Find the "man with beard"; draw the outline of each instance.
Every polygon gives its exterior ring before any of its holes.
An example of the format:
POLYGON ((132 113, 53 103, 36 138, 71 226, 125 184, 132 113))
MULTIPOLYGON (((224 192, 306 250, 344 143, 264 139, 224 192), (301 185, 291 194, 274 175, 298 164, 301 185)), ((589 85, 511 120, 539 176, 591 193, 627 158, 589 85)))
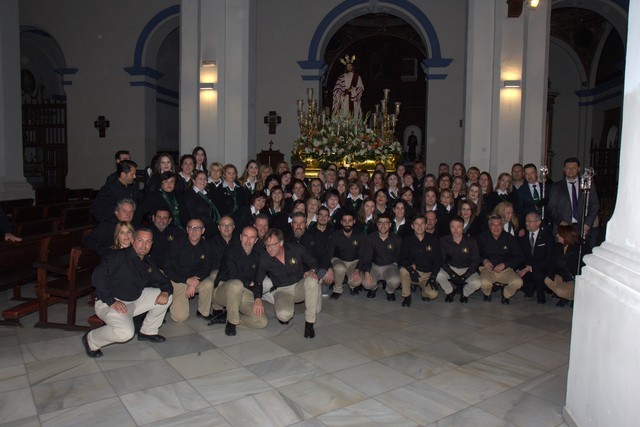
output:
POLYGON ((328 270, 325 277, 327 283, 333 280, 334 284, 331 298, 337 300, 341 295, 343 291, 343 282, 346 276, 348 280, 351 295, 357 295, 362 281, 360 270, 359 261, 361 257, 362 246, 365 241, 365 236, 353 230, 354 222, 354 215, 350 212, 345 212, 341 219, 341 229, 334 232, 328 240, 328 255, 331 259, 332 269, 328 270))
POLYGON ((368 290, 367 298, 375 298, 378 288, 381 287, 386 290, 388 301, 395 301, 395 290, 400 286, 400 278, 398 264, 402 239, 396 234, 390 233, 391 223, 391 217, 387 214, 383 214, 378 217, 376 222, 378 231, 367 236, 367 243, 364 247, 364 253, 361 262, 361 266, 364 276, 362 283, 363 287, 368 290))
POLYGON ((154 236, 154 243, 150 253, 150 256, 156 265, 163 271, 167 256, 171 253, 171 246, 174 241, 186 237, 185 232, 172 224, 172 219, 170 211, 166 208, 162 207, 157 207, 151 217, 152 223, 151 230, 154 236))

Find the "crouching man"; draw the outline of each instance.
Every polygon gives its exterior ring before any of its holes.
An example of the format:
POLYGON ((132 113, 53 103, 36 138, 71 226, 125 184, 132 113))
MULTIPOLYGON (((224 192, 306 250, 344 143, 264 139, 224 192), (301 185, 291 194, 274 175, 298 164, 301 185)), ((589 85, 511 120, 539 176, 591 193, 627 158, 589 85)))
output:
POLYGON ((316 315, 320 312, 322 300, 320 294, 318 279, 316 274, 317 262, 307 251, 303 246, 293 243, 285 244, 282 231, 274 228, 268 230, 263 239, 266 247, 266 252, 261 254, 256 279, 256 284, 260 289, 267 273, 272 280, 274 289, 273 294, 276 316, 281 324, 287 324, 293 316, 295 311, 294 304, 304 301, 305 305, 305 325, 304 338, 315 338, 314 324, 316 320, 316 315))
POLYGON ((153 243, 153 234, 149 229, 141 228, 135 234, 132 246, 112 253, 103 258, 102 262, 93 272, 92 279, 96 292, 95 313, 107 324, 82 336, 82 340, 87 356, 94 358, 102 357, 101 348, 112 343, 125 342, 132 338, 135 332, 133 317, 144 313, 148 313, 138 333, 138 340, 158 343, 166 340, 158 332, 172 299, 173 288, 171 283, 152 262, 148 255, 153 243))
POLYGON ((251 328, 263 328, 267 326, 267 321, 262 300, 262 287, 255 284, 255 277, 258 264, 258 253, 262 250, 254 245, 258 240, 258 231, 252 226, 246 226, 241 232, 239 242, 236 238, 225 251, 217 277, 213 297, 214 310, 221 310, 226 306, 227 316, 225 334, 229 336, 236 336, 236 326, 240 325, 251 328))

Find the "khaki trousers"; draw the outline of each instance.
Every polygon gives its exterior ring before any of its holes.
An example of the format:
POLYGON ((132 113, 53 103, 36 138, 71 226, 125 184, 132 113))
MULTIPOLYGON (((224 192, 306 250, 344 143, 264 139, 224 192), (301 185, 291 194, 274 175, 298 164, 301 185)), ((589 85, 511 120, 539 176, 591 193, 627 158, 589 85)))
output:
POLYGON ((122 301, 127 307, 127 312, 122 314, 110 308, 110 306, 100 300, 96 300, 94 306, 97 316, 107 324, 97 329, 93 330, 88 333, 88 340, 90 348, 94 351, 112 343, 126 342, 134 336, 135 330, 133 321, 133 317, 144 313, 148 313, 140 329, 140 333, 147 335, 157 335, 166 313, 172 301, 172 296, 169 296, 168 304, 162 305, 155 304, 156 299, 161 292, 159 288, 144 288, 141 295, 137 300, 128 302, 122 301))
MULTIPOLYGON (((476 291, 481 288, 481 281, 480 277, 477 273, 473 273, 466 281, 466 284, 463 288, 463 294, 466 298, 476 291)), ((449 274, 445 270, 441 269, 437 275, 436 280, 440 286, 446 294, 450 294, 453 290, 453 286, 449 280, 449 274)), ((451 266, 450 268, 458 275, 462 275, 467 272, 468 268, 459 268, 451 266)))
POLYGON ((276 316, 280 321, 285 322, 290 321, 294 314, 295 309, 294 304, 305 301, 305 321, 311 323, 315 323, 317 314, 321 311, 322 300, 321 293, 321 288, 317 279, 307 276, 296 283, 286 286, 278 287, 272 292, 274 299, 276 316))
POLYGON ((351 279, 351 275, 356 268, 359 260, 348 261, 344 261, 338 258, 333 257, 332 260, 332 267, 334 271, 334 283, 333 292, 340 294, 343 292, 343 282, 346 275, 349 287, 353 289, 361 284, 361 282, 353 282, 351 279))
MULTIPOLYGON (((173 288, 173 303, 170 308, 171 317, 174 321, 179 323, 187 320, 189 316, 189 300, 186 295, 186 291, 189 286, 185 283, 179 283, 171 281, 173 288)), ((204 316, 209 316, 212 304, 213 288, 213 281, 210 276, 201 281, 198 285, 195 291, 198 295, 198 312, 204 316)))
POLYGON ((547 277, 544 280, 545 285, 553 292, 559 297, 565 299, 572 301, 574 300, 575 282, 571 281, 565 282, 560 275, 555 275, 554 281, 547 277))
POLYGON ((490 296, 491 294, 494 282, 500 285, 505 285, 503 292, 505 298, 510 298, 515 294, 517 290, 521 288, 523 284, 522 278, 511 268, 507 268, 499 273, 489 271, 483 266, 479 267, 481 283, 481 290, 485 296, 490 296))
MULTIPOLYGON (((427 281, 431 275, 431 272, 422 272, 418 271, 419 276, 419 280, 417 283, 421 289, 421 297, 426 298, 432 300, 438 297, 438 291, 433 289, 429 286, 427 286, 427 281)), ((400 277, 402 289, 402 297, 407 297, 411 295, 411 284, 416 282, 412 282, 409 271, 406 268, 402 267, 400 269, 400 277)))
POLYGON ((250 290, 244 287, 242 281, 234 279, 225 282, 221 282, 214 290, 213 296, 214 302, 214 306, 218 305, 226 308, 227 312, 227 321, 232 324, 237 325, 241 325, 250 328, 264 328, 267 324, 267 318, 264 313, 260 316, 255 316, 253 313, 254 295, 250 290))
MULTIPOLYGON (((377 289, 377 281, 384 280, 387 284, 386 289, 386 293, 393 294, 400 285, 400 274, 397 265, 394 263, 389 265, 381 266, 372 263, 370 273, 373 279, 373 285, 370 289, 377 289)), ((366 286, 362 285, 368 289, 366 286)))

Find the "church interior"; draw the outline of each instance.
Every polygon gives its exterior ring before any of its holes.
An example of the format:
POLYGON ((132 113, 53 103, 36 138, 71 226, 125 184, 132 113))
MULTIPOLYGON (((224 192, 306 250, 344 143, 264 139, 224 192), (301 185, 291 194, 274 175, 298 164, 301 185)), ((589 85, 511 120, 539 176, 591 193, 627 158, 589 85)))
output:
MULTIPOLYGON (((635 260, 640 228, 629 212, 640 207, 637 198, 617 196, 633 191, 631 175, 640 134, 634 114, 639 114, 640 36, 630 23, 640 21, 637 0, 248 0, 3 0, 0 4, 0 203, 10 215, 17 201, 54 206, 74 202, 65 219, 24 218, 25 231, 87 219, 88 205, 114 168, 113 154, 128 149, 142 182, 156 154, 169 153, 176 160, 199 146, 206 150, 208 161, 236 165, 241 172, 249 160, 296 163, 301 160, 295 144, 305 132, 305 112, 315 105, 317 122, 331 119, 334 87, 348 63, 361 79, 362 125, 375 128, 381 103, 394 112, 389 144, 398 141, 398 161, 410 170, 417 161, 437 176, 440 163, 472 165, 496 178, 517 163, 546 167, 550 181, 564 180, 563 162, 572 156, 595 170, 594 182, 600 203, 597 244, 576 284, 575 305, 538 304, 518 293, 511 304, 485 303, 478 292, 465 304, 418 300, 410 309, 383 300, 348 294, 339 301, 324 300, 314 340, 302 339, 305 309, 298 304, 291 324, 281 325, 271 311, 266 329, 239 328, 235 338, 195 317, 179 324, 168 319, 160 330, 168 342, 159 344, 134 341, 106 348, 102 360, 85 357, 79 331, 42 327, 42 309, 52 322, 66 322, 67 303, 39 306, 12 322, 0 322, 0 426, 170 425, 243 426, 423 425, 428 426, 568 426, 631 425, 640 379, 632 326, 640 317, 640 266, 635 260)), ((0 293, 0 309, 11 312, 17 301, 38 300, 33 279, 18 292, 12 287, 0 293)), ((85 295, 78 298, 74 322, 85 324, 94 312, 85 295)), ((312 154, 309 161, 320 167, 332 162, 312 154)), ((12 265, 4 260, 0 275, 12 265)))

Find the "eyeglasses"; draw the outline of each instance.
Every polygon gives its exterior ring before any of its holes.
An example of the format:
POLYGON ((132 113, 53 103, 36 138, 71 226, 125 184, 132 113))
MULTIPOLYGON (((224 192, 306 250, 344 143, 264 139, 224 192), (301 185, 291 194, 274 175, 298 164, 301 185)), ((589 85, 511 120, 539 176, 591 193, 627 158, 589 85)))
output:
POLYGON ((188 226, 187 229, 187 231, 200 231, 204 230, 204 227, 198 226, 188 226))
POLYGON ((265 245, 267 249, 273 249, 278 246, 277 245, 281 243, 280 241, 270 244, 267 244, 265 245))

